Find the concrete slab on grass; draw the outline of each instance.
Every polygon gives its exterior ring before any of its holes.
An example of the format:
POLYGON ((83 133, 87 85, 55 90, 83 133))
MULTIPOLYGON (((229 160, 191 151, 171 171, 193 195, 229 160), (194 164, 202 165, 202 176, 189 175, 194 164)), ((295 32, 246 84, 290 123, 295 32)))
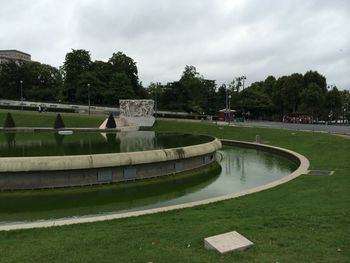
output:
POLYGON ((233 232, 230 232, 214 236, 208 237, 204 239, 204 244, 205 248, 209 249, 216 250, 221 253, 226 253, 232 251, 241 251, 246 249, 253 245, 253 242, 252 242, 246 238, 235 231, 231 231, 233 232))
POLYGON ((326 170, 309 170, 309 173, 308 171, 307 175, 312 176, 328 176, 333 175, 334 171, 326 170))

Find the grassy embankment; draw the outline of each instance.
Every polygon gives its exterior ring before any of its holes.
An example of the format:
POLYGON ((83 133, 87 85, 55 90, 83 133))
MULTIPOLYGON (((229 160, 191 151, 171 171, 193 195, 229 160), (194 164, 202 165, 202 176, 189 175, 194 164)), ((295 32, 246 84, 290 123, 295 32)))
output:
MULTIPOLYGON (((0 127, 3 126, 5 118, 6 118, 7 112, 10 112, 14 120, 17 127, 39 127, 52 128, 54 124, 55 119, 58 113, 54 113, 46 112, 47 113, 32 112, 10 111, 0 110, 0 127)), ((106 116, 97 115, 99 116, 90 115, 92 116, 74 114, 66 113, 61 113, 62 118, 66 128, 82 128, 87 127, 94 128, 98 128, 104 120, 105 120, 106 116)))
POLYGON ((253 141, 256 134, 260 135, 263 142, 273 145, 292 149, 306 156, 310 160, 312 169, 335 170, 335 175, 327 177, 318 177, 302 176, 288 183, 266 191, 231 200, 193 208, 120 220, 51 228, 4 232, 0 232, 0 262, 216 262, 350 262, 350 140, 326 134, 267 129, 227 127, 206 124, 169 122, 162 121, 156 125, 155 129, 161 131, 173 131, 209 134, 222 138, 253 141), (221 255, 213 251, 208 251, 203 248, 203 238, 236 229, 256 244, 248 251, 221 255))

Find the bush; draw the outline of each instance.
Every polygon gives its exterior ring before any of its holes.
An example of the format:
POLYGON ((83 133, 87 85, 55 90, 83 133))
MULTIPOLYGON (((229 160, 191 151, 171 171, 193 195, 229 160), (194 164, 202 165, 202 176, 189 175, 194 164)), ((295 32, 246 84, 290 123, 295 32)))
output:
POLYGON ((54 124, 54 129, 60 129, 65 127, 64 123, 60 114, 57 114, 54 124))
POLYGON ((4 128, 13 128, 15 127, 15 123, 11 114, 11 113, 8 112, 3 125, 4 128))
POLYGON ((110 114, 107 121, 106 128, 116 128, 116 123, 114 117, 112 113, 110 113, 110 114))

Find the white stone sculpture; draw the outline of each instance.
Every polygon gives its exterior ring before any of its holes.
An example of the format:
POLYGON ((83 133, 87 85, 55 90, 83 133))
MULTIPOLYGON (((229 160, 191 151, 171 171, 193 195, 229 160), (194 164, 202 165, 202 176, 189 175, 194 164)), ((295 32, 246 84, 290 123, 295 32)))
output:
POLYGON ((119 100, 120 110, 120 117, 125 119, 127 122, 129 126, 136 126, 141 127, 139 126, 148 127, 153 126, 155 119, 153 115, 154 113, 154 100, 119 100))

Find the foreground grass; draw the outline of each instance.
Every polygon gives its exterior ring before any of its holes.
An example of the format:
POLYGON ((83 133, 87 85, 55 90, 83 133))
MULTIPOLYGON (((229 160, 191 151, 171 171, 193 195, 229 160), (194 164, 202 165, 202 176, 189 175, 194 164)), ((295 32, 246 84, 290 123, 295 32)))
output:
MULTIPOLYGON (((17 111, 10 111, 0 110, 0 127, 2 127, 8 111, 10 112, 14 120, 17 127, 45 127, 52 128, 54 124, 55 119, 58 113, 52 113, 48 112, 44 113, 24 111, 25 112, 17 111)), ((86 127, 93 128, 98 128, 105 119, 105 116, 91 116, 74 114, 66 113, 61 113, 62 118, 64 123, 66 127, 71 128, 82 128, 86 127)))
POLYGON ((269 190, 236 199, 188 209, 126 219, 70 226, 7 232, 0 232, 0 262, 350 262, 350 140, 325 134, 268 129, 226 127, 204 124, 168 122, 158 122, 154 129, 161 131, 173 131, 209 134, 222 138, 253 141, 257 133, 265 143, 295 150, 308 157, 311 162, 311 168, 335 170, 335 175, 328 177, 314 177, 302 176, 288 183, 269 190), (203 248, 203 238, 232 230, 237 230, 255 243, 254 247, 244 252, 221 255, 213 251, 208 251, 203 248))

